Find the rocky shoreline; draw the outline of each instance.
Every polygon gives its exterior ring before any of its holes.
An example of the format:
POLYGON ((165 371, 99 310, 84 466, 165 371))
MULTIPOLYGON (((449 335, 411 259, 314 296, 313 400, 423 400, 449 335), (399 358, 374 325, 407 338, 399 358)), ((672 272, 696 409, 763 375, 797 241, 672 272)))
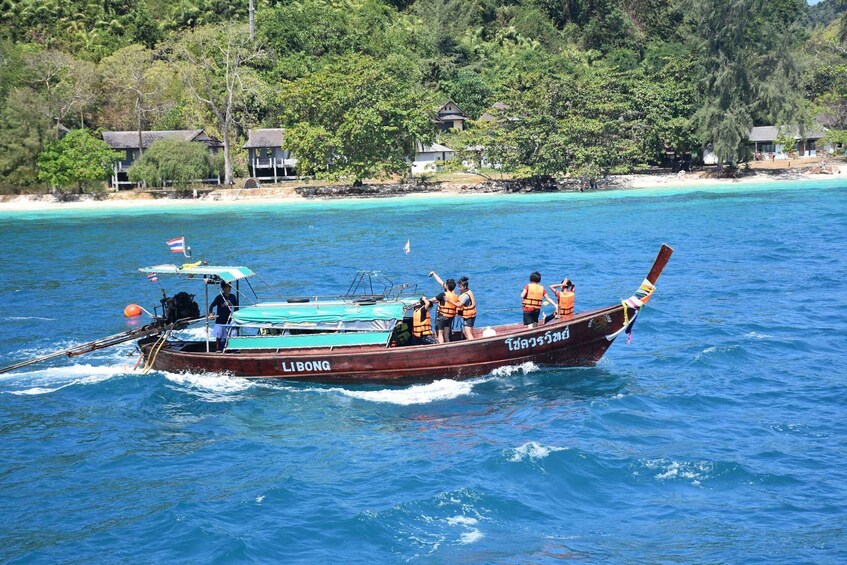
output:
POLYGON ((504 193, 569 192, 623 188, 625 183, 618 177, 609 177, 589 183, 576 179, 567 179, 551 180, 543 179, 499 180, 491 179, 478 182, 457 183, 453 182, 364 184, 356 186, 346 185, 303 186, 292 189, 296 194, 304 198, 361 198, 395 196, 432 193, 504 193))
POLYGON ((525 179, 521 180, 493 179, 440 182, 375 183, 358 185, 342 184, 320 184, 313 182, 295 182, 252 188, 223 188, 216 186, 203 186, 192 189, 106 191, 92 194, 60 194, 0 195, 0 210, 32 210, 52 208, 142 206, 152 206, 172 204, 254 202, 386 198, 421 195, 527 194, 532 193, 572 192, 671 187, 682 188, 721 184, 760 183, 847 177, 847 166, 843 172, 837 164, 832 164, 786 169, 742 171, 738 177, 727 177, 712 170, 673 174, 669 173, 636 174, 612 176, 589 183, 579 179, 525 179))

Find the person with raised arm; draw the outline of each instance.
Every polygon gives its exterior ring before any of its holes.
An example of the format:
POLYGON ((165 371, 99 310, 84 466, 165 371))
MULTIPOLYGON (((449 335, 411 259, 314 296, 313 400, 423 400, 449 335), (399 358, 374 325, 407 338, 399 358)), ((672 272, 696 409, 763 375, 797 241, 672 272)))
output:
POLYGON ((553 292, 557 300, 556 316, 565 319, 573 317, 574 313, 575 289, 575 284, 566 276, 560 284, 554 284, 549 287, 553 292))
POLYGON ((444 281, 433 271, 428 274, 435 279, 442 287, 442 292, 435 296, 432 301, 437 302, 436 335, 439 344, 450 342, 450 335, 453 321, 460 305, 458 298, 454 291, 456 286, 455 280, 451 278, 444 281))

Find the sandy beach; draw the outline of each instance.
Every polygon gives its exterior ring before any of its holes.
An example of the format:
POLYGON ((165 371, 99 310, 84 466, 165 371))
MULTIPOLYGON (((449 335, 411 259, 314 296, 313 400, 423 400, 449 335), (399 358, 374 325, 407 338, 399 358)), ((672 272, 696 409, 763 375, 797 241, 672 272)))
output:
MULTIPOLYGON (((495 180, 489 181, 474 175, 466 175, 466 179, 435 183, 419 187, 408 187, 404 190, 380 192, 384 184, 369 185, 370 191, 364 194, 351 191, 342 185, 334 185, 331 195, 303 195, 304 184, 285 183, 259 188, 210 189, 187 197, 161 191, 126 190, 118 192, 106 192, 99 194, 67 195, 63 198, 52 195, 0 195, 0 212, 72 209, 100 209, 145 208, 204 205, 234 205, 238 203, 290 203, 308 201, 413 196, 417 197, 486 194, 514 192, 495 180)), ((847 163, 840 162, 822 166, 815 161, 796 166, 795 160, 795 168, 788 167, 786 163, 754 163, 752 168, 738 178, 716 178, 713 171, 684 172, 677 174, 665 173, 616 175, 603 180, 595 191, 673 188, 678 189, 800 181, 847 179, 847 163)), ((311 182, 304 186, 320 191, 324 187, 319 183, 311 182)), ((561 192, 574 192, 569 187, 561 192)))

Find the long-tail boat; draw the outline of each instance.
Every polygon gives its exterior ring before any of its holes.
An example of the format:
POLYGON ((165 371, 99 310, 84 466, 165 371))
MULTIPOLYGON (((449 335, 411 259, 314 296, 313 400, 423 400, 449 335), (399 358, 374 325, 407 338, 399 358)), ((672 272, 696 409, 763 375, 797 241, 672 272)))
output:
POLYGON ((201 262, 183 265, 160 265, 138 269, 155 277, 170 275, 204 282, 205 308, 202 315, 193 295, 182 292, 161 300, 161 311, 154 307, 153 322, 137 329, 104 338, 0 369, 1 373, 61 355, 74 356, 138 338, 144 369, 172 372, 216 373, 249 378, 268 378, 329 383, 362 383, 403 384, 433 381, 441 378, 464 379, 485 375, 498 368, 532 362, 539 366, 580 367, 595 366, 619 334, 630 331, 644 304, 651 298, 657 281, 674 250, 663 244, 649 273, 633 296, 614 305, 567 316, 559 316, 534 328, 517 323, 473 329, 473 340, 454 333, 456 340, 441 344, 411 344, 405 340, 412 312, 420 299, 408 285, 383 285, 382 290, 376 293, 372 273, 360 272, 344 296, 328 299, 297 297, 271 301, 260 300, 249 280, 257 275, 246 267, 209 266, 201 262), (210 337, 209 293, 223 283, 235 283, 237 296, 247 298, 247 286, 256 300, 250 305, 243 305, 233 311, 221 351, 210 337), (205 324, 205 338, 185 338, 185 329, 205 324))
MULTIPOLYGON (((400 384, 433 381, 440 378, 463 379, 485 375, 498 368, 532 362, 540 366, 582 367, 595 365, 618 336, 632 327, 642 307, 653 295, 655 284, 674 250, 663 244, 649 273, 633 296, 614 305, 552 320, 532 328, 517 323, 474 329, 474 340, 461 339, 442 344, 404 345, 396 343, 397 329, 418 300, 417 296, 361 294, 334 300, 263 302, 241 308, 233 314, 229 337, 223 350, 219 353, 211 340, 185 340, 169 337, 168 332, 142 339, 139 344, 147 366, 160 371, 222 373, 241 377, 272 378, 329 383, 387 383, 400 384)), ((253 274, 247 268, 197 268, 195 275, 205 276, 207 281, 239 282, 253 274)), ((162 266, 142 270, 162 274, 162 266)))

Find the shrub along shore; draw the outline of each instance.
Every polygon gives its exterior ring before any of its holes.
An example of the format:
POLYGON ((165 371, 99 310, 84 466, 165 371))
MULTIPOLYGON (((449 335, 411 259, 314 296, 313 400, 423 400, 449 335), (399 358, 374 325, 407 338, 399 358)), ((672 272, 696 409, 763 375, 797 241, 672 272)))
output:
POLYGON ((571 179, 541 183, 517 180, 482 179, 445 182, 415 183, 377 183, 354 186, 347 184, 324 184, 316 182, 285 183, 248 189, 240 188, 227 189, 209 186, 186 190, 133 190, 95 194, 33 195, 0 195, 0 211, 25 211, 50 209, 144 207, 179 205, 187 206, 213 203, 234 205, 247 202, 294 202, 298 201, 370 198, 383 198, 463 195, 514 194, 645 189, 651 188, 696 189, 704 186, 776 183, 787 181, 809 181, 847 178, 847 163, 838 162, 829 164, 809 163, 805 166, 789 168, 786 161, 784 168, 752 169, 730 178, 719 176, 711 171, 673 174, 669 173, 617 175, 598 180, 593 188, 571 179))

